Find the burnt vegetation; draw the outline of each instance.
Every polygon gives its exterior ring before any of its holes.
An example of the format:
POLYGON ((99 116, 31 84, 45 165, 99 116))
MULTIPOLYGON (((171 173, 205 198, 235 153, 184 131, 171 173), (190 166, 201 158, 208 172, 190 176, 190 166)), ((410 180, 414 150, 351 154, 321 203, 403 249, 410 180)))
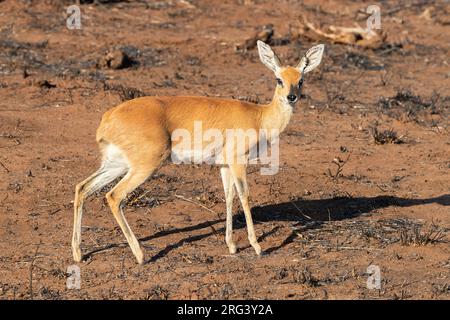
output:
POLYGON ((399 136, 395 130, 393 129, 389 129, 381 130, 377 128, 379 127, 372 127, 371 129, 371 133, 375 143, 380 145, 387 144, 401 144, 405 143, 404 137, 403 136, 399 136))
POLYGON ((439 118, 443 121, 449 117, 450 103, 450 96, 442 96, 436 92, 430 97, 424 98, 416 94, 410 89, 401 89, 393 97, 383 97, 379 98, 377 105, 381 112, 399 120, 412 121, 423 124, 429 124, 433 115, 439 116, 439 118))

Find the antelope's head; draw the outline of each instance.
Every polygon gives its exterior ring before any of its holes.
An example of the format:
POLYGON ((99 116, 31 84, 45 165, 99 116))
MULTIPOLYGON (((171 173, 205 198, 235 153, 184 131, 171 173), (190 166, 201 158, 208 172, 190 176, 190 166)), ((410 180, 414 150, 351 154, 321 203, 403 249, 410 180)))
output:
POLYGON ((277 81, 277 85, 275 94, 282 99, 282 101, 292 106, 294 106, 300 96, 305 74, 313 70, 320 64, 325 46, 322 44, 317 45, 309 49, 301 59, 297 66, 293 67, 289 66, 282 66, 279 59, 276 54, 272 51, 271 47, 263 42, 258 40, 257 44, 260 58, 264 65, 274 72, 277 81))

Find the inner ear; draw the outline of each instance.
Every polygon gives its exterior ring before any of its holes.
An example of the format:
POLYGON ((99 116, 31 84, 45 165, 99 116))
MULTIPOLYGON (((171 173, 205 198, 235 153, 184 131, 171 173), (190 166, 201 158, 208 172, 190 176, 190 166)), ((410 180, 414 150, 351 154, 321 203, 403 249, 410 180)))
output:
POLYGON ((322 59, 322 57, 324 49, 324 45, 320 44, 309 49, 303 57, 299 63, 296 68, 302 73, 302 75, 307 73, 311 71, 319 65, 322 59))
POLYGON ((278 57, 273 51, 270 46, 263 42, 259 40, 257 42, 259 55, 261 61, 264 65, 275 73, 276 73, 280 70, 281 65, 280 61, 278 57))

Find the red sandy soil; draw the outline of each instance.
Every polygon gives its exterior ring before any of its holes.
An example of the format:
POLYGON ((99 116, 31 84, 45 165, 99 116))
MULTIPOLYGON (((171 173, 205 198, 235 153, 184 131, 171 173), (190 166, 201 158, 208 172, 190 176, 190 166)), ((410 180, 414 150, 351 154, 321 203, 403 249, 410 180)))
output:
POLYGON ((344 1, 159 1, 147 6, 143 2, 82 4, 82 30, 68 30, 65 25, 65 4, 60 1, 6 1, 0 1, 0 272, 0 299, 265 299, 450 299, 450 136, 449 132, 450 78, 450 25, 444 21, 448 8, 441 2, 424 5, 396 7, 403 2, 382 2, 382 27, 392 45, 376 50, 327 43, 322 65, 305 79, 305 96, 298 105, 291 122, 281 139, 280 172, 274 176, 261 176, 256 165, 248 169, 255 228, 265 255, 258 259, 248 244, 244 219, 237 199, 235 203, 235 237, 239 249, 237 255, 229 255, 224 239, 225 202, 218 167, 168 165, 131 195, 124 212, 134 232, 141 240, 148 262, 139 267, 106 204, 103 190, 86 201, 82 237, 86 260, 81 263, 81 290, 66 289, 67 267, 73 264, 71 248, 73 186, 95 171, 100 161, 94 134, 104 111, 135 95, 209 95, 269 102, 275 86, 273 75, 260 63, 255 47, 238 54, 234 48, 271 22, 277 37, 291 38, 289 43, 273 47, 285 64, 295 64, 303 52, 316 43, 303 37, 292 38, 301 13, 318 26, 366 24, 357 13, 371 3, 344 1), (135 63, 118 70, 97 67, 98 62, 112 47, 126 50, 135 63), (372 264, 381 267, 381 290, 367 289, 367 267, 372 264), (395 131, 398 143, 376 144, 374 129, 395 131), (332 162, 339 157, 341 170, 332 162))

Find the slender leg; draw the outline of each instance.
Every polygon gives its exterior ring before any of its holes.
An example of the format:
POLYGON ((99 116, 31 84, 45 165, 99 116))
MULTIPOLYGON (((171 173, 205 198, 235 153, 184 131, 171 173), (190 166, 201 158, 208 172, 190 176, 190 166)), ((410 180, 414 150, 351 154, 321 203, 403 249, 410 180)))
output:
POLYGON ((229 248, 229 252, 232 254, 236 253, 236 246, 232 239, 233 229, 233 218, 232 214, 233 204, 234 194, 235 196, 233 178, 230 171, 229 167, 222 167, 220 171, 222 179, 224 190, 226 202, 226 209, 227 213, 226 218, 226 233, 225 238, 227 245, 229 248))
POLYGON ((248 200, 249 193, 246 176, 246 165, 234 164, 229 166, 232 174, 237 191, 243 208, 247 226, 248 236, 249 241, 252 246, 257 254, 260 255, 261 251, 260 245, 258 244, 254 229, 253 222, 249 205, 248 200))
POLYGON ((72 247, 73 257, 76 262, 80 262, 82 260, 82 256, 80 248, 81 240, 81 228, 83 208, 83 204, 85 200, 89 195, 111 182, 118 177, 126 172, 126 168, 114 166, 112 167, 106 163, 97 171, 82 182, 77 185, 75 190, 74 209, 74 219, 72 243, 72 247))
POLYGON ((126 238, 129 245, 139 264, 144 263, 144 257, 143 252, 136 237, 132 231, 127 221, 126 220, 120 205, 127 195, 127 194, 131 192, 141 184, 151 175, 155 168, 144 170, 135 170, 131 169, 127 174, 111 191, 106 194, 107 201, 114 216, 126 238))

